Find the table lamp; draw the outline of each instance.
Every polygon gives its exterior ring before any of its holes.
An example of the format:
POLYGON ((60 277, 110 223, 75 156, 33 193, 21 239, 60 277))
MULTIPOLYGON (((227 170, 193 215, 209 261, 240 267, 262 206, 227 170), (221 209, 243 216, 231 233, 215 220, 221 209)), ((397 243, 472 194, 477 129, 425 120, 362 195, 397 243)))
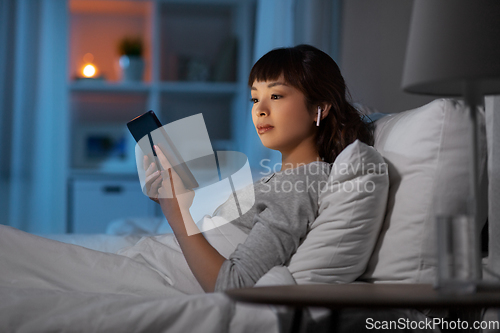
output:
POLYGON ((481 258, 479 246, 479 232, 477 216, 478 176, 477 130, 476 117, 477 107, 484 105, 484 95, 500 94, 500 0, 414 0, 404 67, 402 85, 404 91, 411 93, 441 96, 463 96, 465 104, 469 109, 471 124, 471 172, 470 181, 471 195, 469 205, 469 214, 474 227, 476 243, 474 256, 476 261, 474 269, 477 281, 481 278, 481 258))

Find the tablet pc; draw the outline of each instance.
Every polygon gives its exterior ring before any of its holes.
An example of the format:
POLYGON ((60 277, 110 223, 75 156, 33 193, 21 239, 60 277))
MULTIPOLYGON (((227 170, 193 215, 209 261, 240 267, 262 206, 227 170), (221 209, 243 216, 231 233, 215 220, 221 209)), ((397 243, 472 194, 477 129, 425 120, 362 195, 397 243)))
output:
POLYGON ((127 123, 127 127, 143 152, 148 157, 150 161, 155 161, 157 167, 161 170, 162 168, 159 162, 153 147, 154 144, 158 145, 172 166, 174 170, 179 176, 187 189, 193 189, 198 187, 199 185, 186 163, 168 135, 163 126, 152 110, 151 110, 133 119, 127 123), (157 130, 161 132, 162 142, 157 142, 153 143, 151 133, 157 130))

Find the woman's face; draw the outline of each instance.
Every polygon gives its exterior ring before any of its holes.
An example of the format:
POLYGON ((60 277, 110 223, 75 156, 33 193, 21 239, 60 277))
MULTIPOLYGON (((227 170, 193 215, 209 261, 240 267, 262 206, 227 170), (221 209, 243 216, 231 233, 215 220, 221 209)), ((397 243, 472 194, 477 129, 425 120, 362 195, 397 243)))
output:
POLYGON ((315 116, 307 110, 305 94, 285 82, 283 78, 274 81, 255 81, 251 88, 251 92, 253 104, 252 111, 252 118, 258 134, 264 146, 271 149, 278 150, 284 154, 289 153, 301 145, 313 143, 315 132, 315 116))

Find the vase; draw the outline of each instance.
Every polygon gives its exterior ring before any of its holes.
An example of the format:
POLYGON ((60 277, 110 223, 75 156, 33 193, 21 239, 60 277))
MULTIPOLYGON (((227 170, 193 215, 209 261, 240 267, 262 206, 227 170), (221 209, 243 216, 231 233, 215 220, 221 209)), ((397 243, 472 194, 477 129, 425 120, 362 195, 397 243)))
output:
POLYGON ((122 70, 122 81, 128 82, 131 81, 142 81, 143 77, 145 63, 141 56, 134 56, 122 55, 119 60, 119 64, 122 70))

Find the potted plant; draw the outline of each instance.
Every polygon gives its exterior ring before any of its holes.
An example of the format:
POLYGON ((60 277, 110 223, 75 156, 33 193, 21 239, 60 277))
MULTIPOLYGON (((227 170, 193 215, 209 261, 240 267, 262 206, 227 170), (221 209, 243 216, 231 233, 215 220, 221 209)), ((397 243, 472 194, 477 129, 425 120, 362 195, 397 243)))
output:
POLYGON ((122 81, 141 81, 143 77, 144 67, 144 61, 142 57, 143 49, 143 42, 141 37, 133 37, 127 36, 122 39, 119 44, 119 52, 120 56, 119 63, 122 70, 122 81))

